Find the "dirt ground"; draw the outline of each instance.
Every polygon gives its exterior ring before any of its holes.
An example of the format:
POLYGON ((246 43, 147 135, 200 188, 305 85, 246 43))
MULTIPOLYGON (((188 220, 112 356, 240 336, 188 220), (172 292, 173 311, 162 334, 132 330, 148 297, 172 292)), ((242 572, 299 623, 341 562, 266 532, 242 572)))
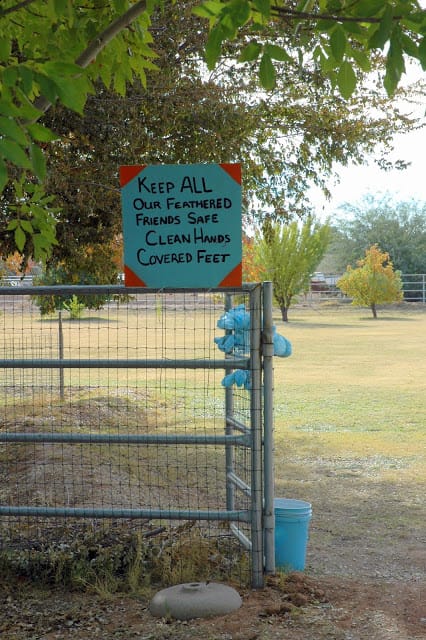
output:
POLYGON ((336 507, 332 522, 327 513, 318 514, 312 525, 305 572, 267 577, 265 588, 259 591, 237 588, 242 598, 242 607, 235 612, 222 617, 181 622, 154 618, 149 612, 149 603, 154 592, 133 596, 118 594, 101 597, 93 594, 86 594, 36 587, 23 578, 14 583, 0 584, 0 636, 2 640, 86 640, 100 638, 104 640, 125 639, 161 640, 202 638, 206 640, 388 640, 419 640, 426 637, 426 584, 424 530, 421 520, 410 528, 401 530, 395 525, 381 532, 377 523, 381 518, 370 518, 369 526, 365 526, 369 513, 360 511, 358 517, 365 523, 363 528, 348 527, 348 514, 336 507))
POLYGON ((292 574, 285 584, 272 576, 264 590, 240 592, 243 602, 241 609, 222 617, 179 622, 153 618, 148 611, 149 598, 115 596, 108 598, 52 591, 41 591, 24 584, 16 586, 2 585, 0 599, 0 636, 6 640, 49 640, 101 638, 105 640, 122 639, 166 640, 170 639, 201 638, 208 640, 276 640, 417 640, 426 637, 426 584, 415 581, 411 582, 371 580, 364 581, 330 577, 313 579, 301 574, 292 574))
MULTIPOLYGON (((426 556, 423 482, 418 478, 409 483, 399 480, 383 482, 373 471, 358 467, 351 459, 349 472, 346 463, 340 467, 323 462, 312 478, 306 474, 315 507, 310 529, 306 569, 304 573, 269 577, 265 588, 257 591, 236 587, 242 597, 242 607, 234 613, 221 617, 183 622, 153 618, 149 612, 149 601, 156 591, 136 596, 114 594, 103 596, 36 587, 23 577, 14 583, 0 583, 0 640, 87 640, 101 638, 105 640, 182 640, 187 639, 224 640, 418 640, 426 638, 426 556)), ((291 489, 294 496, 303 500, 307 488, 295 482, 291 489)))

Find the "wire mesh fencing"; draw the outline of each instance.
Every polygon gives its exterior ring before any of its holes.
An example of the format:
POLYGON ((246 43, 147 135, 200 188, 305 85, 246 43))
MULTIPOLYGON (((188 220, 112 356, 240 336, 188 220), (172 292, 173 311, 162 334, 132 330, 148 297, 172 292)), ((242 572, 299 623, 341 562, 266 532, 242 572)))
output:
POLYGON ((169 583, 190 580, 224 578, 261 586, 263 566, 263 487, 261 371, 261 308, 254 302, 259 286, 225 293, 218 291, 135 291, 112 287, 103 289, 100 309, 86 308, 99 290, 81 287, 63 289, 43 287, 0 292, 0 432, 0 569, 78 584, 103 581, 111 583, 160 580, 169 583), (249 352, 224 356, 213 339, 223 334, 216 324, 223 311, 238 302, 251 312, 249 352), (40 313, 40 301, 55 294, 56 306, 63 309, 60 297, 77 296, 81 303, 77 317, 62 309, 44 317, 40 313), (223 387, 224 375, 235 368, 250 369, 251 385, 223 387))

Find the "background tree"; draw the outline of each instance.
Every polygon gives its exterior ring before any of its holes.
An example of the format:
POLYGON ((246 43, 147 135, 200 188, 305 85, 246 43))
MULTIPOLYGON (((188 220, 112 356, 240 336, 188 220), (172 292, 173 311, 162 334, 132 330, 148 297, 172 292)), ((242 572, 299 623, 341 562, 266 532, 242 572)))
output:
POLYGON ((243 234, 242 243, 242 274, 243 282, 258 282, 262 280, 263 272, 256 259, 256 250, 254 238, 243 234))
POLYGON ((364 259, 358 260, 358 267, 354 269, 349 265, 346 272, 336 283, 338 288, 344 293, 353 299, 353 304, 357 306, 368 306, 372 311, 373 317, 377 319, 377 305, 401 301, 403 297, 400 273, 394 269, 387 252, 382 252, 376 244, 366 250, 364 259))
POLYGON ((288 322, 288 311, 293 300, 296 295, 308 289, 310 279, 326 251, 330 237, 330 228, 328 224, 321 224, 312 217, 308 217, 303 224, 294 221, 289 224, 275 223, 265 224, 262 233, 258 233, 255 240, 256 261, 260 268, 264 279, 271 280, 273 284, 274 296, 280 308, 283 321, 288 322))
MULTIPOLYGON (((30 185, 46 177, 45 148, 55 138, 50 129, 36 122, 49 106, 58 102, 82 115, 87 98, 94 90, 94 81, 102 82, 107 91, 112 89, 122 95, 135 77, 146 87, 146 70, 154 69, 150 21, 156 0, 133 2, 125 0, 88 0, 84 3, 3 0, 0 12, 0 189, 8 188, 10 203, 14 189, 20 189, 22 197, 16 199, 15 217, 7 224, 20 251, 29 242, 37 259, 47 257, 54 243, 55 211, 41 190, 35 191, 30 185)), ((370 72, 372 59, 389 44, 386 53, 384 85, 389 94, 394 91, 405 68, 405 58, 414 58, 425 64, 426 47, 423 35, 426 17, 417 0, 383 0, 348 3, 325 0, 317 2, 287 3, 283 8, 252 0, 226 0, 220 3, 209 3, 197 13, 208 20, 212 28, 206 48, 206 58, 211 67, 216 63, 225 42, 230 59, 226 65, 229 71, 240 54, 239 61, 259 72, 263 86, 268 89, 275 87, 278 76, 283 78, 287 69, 297 70, 300 75, 319 79, 318 92, 336 88, 346 100, 354 93, 358 76, 370 72)), ((309 103, 306 94, 299 94, 301 115, 309 103)), ((276 122, 272 120, 271 132, 276 129, 276 122)), ((295 159, 288 157, 288 165, 295 159)))
POLYGON ((395 269, 405 274, 416 274, 426 273, 426 202, 410 201, 394 201, 389 194, 378 196, 371 194, 366 196, 359 202, 354 204, 346 203, 340 208, 346 216, 336 220, 333 225, 335 235, 331 244, 327 257, 328 271, 339 273, 343 271, 348 264, 355 266, 359 256, 364 254, 365 250, 375 244, 379 245, 381 249, 389 254, 395 269))

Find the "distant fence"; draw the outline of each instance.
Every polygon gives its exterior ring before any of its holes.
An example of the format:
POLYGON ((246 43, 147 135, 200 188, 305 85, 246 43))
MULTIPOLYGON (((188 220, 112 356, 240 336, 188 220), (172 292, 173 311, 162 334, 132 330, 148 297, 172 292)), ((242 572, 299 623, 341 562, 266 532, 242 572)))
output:
MULTIPOLYGON (((336 285, 342 274, 315 274, 310 283, 310 287, 307 296, 310 301, 318 300, 323 301, 332 298, 341 297, 345 297, 336 285)), ((404 295, 404 299, 409 302, 415 302, 426 303, 426 274, 401 274, 402 283, 404 295)))

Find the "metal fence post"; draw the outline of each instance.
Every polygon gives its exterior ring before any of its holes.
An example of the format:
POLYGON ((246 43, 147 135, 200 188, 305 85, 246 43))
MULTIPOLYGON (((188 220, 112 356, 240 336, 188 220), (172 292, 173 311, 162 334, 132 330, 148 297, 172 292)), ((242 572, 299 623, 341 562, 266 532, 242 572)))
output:
POLYGON ((261 417, 262 411, 261 366, 261 286, 259 285, 250 294, 251 339, 250 344, 251 399, 250 406, 252 443, 252 476, 251 509, 252 560, 252 588, 263 588, 264 584, 263 559, 263 503, 262 470, 262 421, 261 417))
MULTIPOLYGON (((59 310, 58 317, 58 354, 59 360, 64 360, 64 344, 63 331, 62 316, 62 312, 63 311, 59 310)), ((60 397, 62 401, 64 398, 64 369, 59 367, 59 381, 60 397)))
POLYGON ((273 330, 272 307, 273 291, 272 282, 263 282, 263 324, 262 343, 263 365, 263 409, 264 431, 264 533, 265 555, 265 572, 271 574, 275 572, 275 526, 274 503, 274 473, 273 450, 273 355, 274 351, 273 342, 273 330))
MULTIPOLYGON (((229 479, 229 474, 232 474, 234 470, 234 450, 233 445, 227 444, 225 449, 226 483, 226 504, 227 510, 233 511, 235 502, 234 497, 234 485, 229 479)), ((233 417, 233 391, 232 387, 225 387, 225 435, 233 435, 233 427, 229 419, 233 417)), ((232 296, 228 292, 225 297, 225 311, 229 311, 232 306, 232 296)), ((232 369, 227 368, 225 371, 225 376, 231 373, 232 369)), ((226 330, 226 334, 233 333, 229 330, 226 330)))

